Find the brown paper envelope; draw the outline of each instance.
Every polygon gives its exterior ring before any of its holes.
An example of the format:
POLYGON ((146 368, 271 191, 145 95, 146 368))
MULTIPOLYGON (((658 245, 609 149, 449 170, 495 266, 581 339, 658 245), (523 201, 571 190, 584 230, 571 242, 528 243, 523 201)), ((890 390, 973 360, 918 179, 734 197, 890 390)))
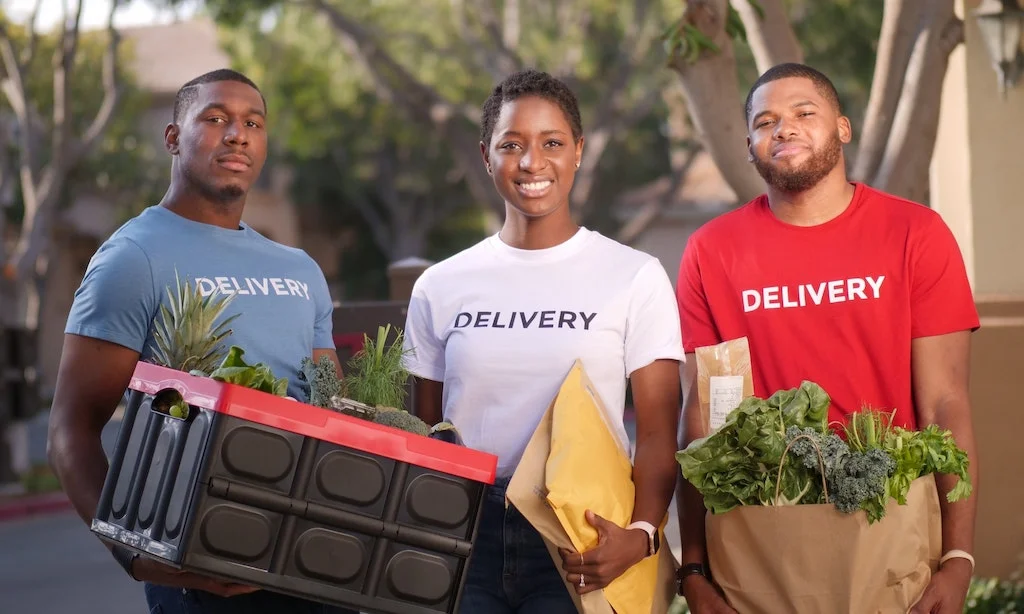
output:
POLYGON ((722 514, 706 516, 708 551, 712 575, 732 606, 742 614, 906 614, 923 592, 936 569, 941 549, 941 517, 934 476, 924 476, 913 483, 904 506, 890 500, 884 519, 869 525, 863 512, 844 514, 830 504, 785 506, 743 506, 722 514))
POLYGON ((542 536, 556 567, 562 576, 563 581, 579 612, 583 614, 615 614, 600 590, 579 596, 565 578, 562 568, 562 562, 558 548, 574 549, 569 536, 562 527, 557 517, 546 501, 545 480, 545 469, 550 448, 551 419, 553 402, 538 425, 506 490, 506 497, 542 536))
MULTIPOLYGON (((551 429, 554 400, 539 423, 506 490, 506 498, 531 524, 541 534, 558 571, 562 571, 562 561, 557 549, 562 548, 574 550, 571 540, 547 501, 545 472, 550 450, 551 429)), ((659 551, 658 590, 651 614, 667 614, 675 597, 675 578, 678 565, 668 544, 663 541, 663 546, 659 551)), ((615 614, 601 590, 591 592, 580 596, 562 574, 563 581, 579 612, 583 614, 615 614)))

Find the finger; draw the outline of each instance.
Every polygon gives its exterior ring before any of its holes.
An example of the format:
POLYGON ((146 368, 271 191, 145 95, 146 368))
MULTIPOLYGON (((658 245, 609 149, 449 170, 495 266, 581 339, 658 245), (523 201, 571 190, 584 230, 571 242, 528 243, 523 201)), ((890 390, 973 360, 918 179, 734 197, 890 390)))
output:
POLYGON ((920 600, 915 604, 911 610, 910 614, 931 614, 936 608, 938 604, 938 600, 933 590, 929 587, 922 596, 920 600))

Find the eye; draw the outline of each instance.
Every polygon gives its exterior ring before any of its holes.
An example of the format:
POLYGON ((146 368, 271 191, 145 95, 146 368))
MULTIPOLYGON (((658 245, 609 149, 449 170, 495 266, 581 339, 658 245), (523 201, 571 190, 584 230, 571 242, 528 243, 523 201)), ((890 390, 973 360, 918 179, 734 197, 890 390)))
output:
POLYGON ((210 122, 227 121, 222 117, 218 116, 214 116, 209 118, 206 120, 210 122))
POLYGON ((510 150, 514 148, 518 148, 520 146, 516 143, 505 143, 499 147, 499 149, 506 150, 510 150))
POLYGON ((247 122, 247 126, 251 127, 252 128, 257 128, 257 129, 261 127, 259 123, 251 120, 247 122))
POLYGON ((555 140, 551 140, 546 143, 546 146, 551 147, 560 147, 564 144, 562 142, 555 140))
POLYGON ((773 122, 770 120, 766 120, 761 122, 760 122, 754 127, 758 129, 759 129, 767 126, 773 122))
POLYGON ((805 117, 814 115, 814 113, 810 111, 806 111, 799 114, 799 117, 805 117))

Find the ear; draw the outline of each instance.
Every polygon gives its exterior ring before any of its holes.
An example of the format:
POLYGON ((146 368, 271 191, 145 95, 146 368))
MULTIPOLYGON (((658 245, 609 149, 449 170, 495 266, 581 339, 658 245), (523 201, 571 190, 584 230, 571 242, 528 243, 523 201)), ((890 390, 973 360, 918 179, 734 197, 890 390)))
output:
POLYGON ((852 124, 846 116, 840 116, 838 119, 838 132, 840 140, 843 144, 849 144, 852 140, 852 124))
POLYGON ((577 142, 575 148, 575 165, 577 169, 579 169, 582 161, 582 156, 584 144, 584 138, 582 135, 577 142))
POLYGON ((177 155, 179 151, 179 142, 180 130, 176 124, 171 123, 166 126, 164 135, 165 143, 165 148, 173 155, 177 155))
POLYGON ((482 140, 479 144, 480 146, 480 150, 483 161, 484 161, 487 172, 490 176, 492 174, 492 170, 489 159, 489 148, 482 140))
POLYGON ((746 139, 746 145, 748 152, 748 162, 754 162, 754 156, 750 137, 748 136, 746 139))

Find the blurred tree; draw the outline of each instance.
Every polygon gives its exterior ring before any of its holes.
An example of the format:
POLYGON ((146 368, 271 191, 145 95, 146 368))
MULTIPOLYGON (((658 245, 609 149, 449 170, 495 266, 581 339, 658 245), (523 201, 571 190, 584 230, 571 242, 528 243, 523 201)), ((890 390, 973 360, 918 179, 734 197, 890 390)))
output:
MULTIPOLYGON (((136 135, 136 118, 146 102, 145 95, 133 87, 131 77, 121 73, 125 54, 113 25, 99 32, 79 32, 82 2, 52 34, 36 29, 39 2, 27 23, 15 24, 0 11, 0 146, 0 258, 3 264, 0 280, 0 328, 32 331, 37 330, 54 230, 60 208, 74 196, 88 193, 108 200, 116 207, 126 208, 131 199, 153 197, 159 171, 149 163, 157 153, 147 149, 136 135)), ((12 480, 5 437, 0 437, 0 484, 12 480)), ((0 400, 0 434, 11 416, 8 397, 0 400)), ((39 365, 7 365, 22 371, 39 365)), ((111 18, 120 3, 111 5, 111 18)), ((8 389, 0 386, 0 394, 6 395, 8 389)))
POLYGON ((739 80, 721 78, 737 73, 736 39, 748 40, 758 75, 779 62, 806 61, 828 73, 847 94, 846 103, 859 104, 862 93, 855 85, 861 83, 868 65, 874 67, 864 109, 854 106, 852 116, 864 118, 850 174, 853 178, 910 199, 927 203, 929 166, 937 132, 942 83, 951 51, 963 40, 963 23, 955 16, 953 0, 837 0, 829 3, 804 0, 689 0, 682 3, 682 16, 665 35, 672 58, 669 65, 679 74, 693 119, 705 146, 742 201, 762 193, 763 185, 742 146, 746 133, 739 80), (863 54, 871 48, 873 60, 863 54))

